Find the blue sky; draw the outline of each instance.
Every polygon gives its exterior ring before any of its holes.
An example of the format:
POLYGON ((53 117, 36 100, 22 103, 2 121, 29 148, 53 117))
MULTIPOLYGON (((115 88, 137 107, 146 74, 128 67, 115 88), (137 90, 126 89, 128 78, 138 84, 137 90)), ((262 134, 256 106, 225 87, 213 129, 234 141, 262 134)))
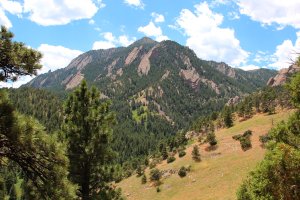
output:
MULTIPOLYGON (((237 67, 247 70, 263 67, 277 69, 288 67, 291 59, 295 59, 296 52, 300 52, 300 0, 213 0, 209 1, 193 0, 188 1, 180 0, 21 0, 17 1, 7 0, 0 0, 0 25, 6 25, 15 35, 15 40, 24 42, 29 46, 42 52, 44 56, 42 60, 43 69, 38 73, 42 73, 64 67, 74 58, 83 52, 93 49, 103 49, 121 46, 126 46, 138 39, 147 36, 159 41, 168 39, 173 40, 194 50, 198 57, 207 60, 224 61, 233 67, 237 67)), ((30 80, 33 77, 24 77, 12 86, 16 87, 30 80)), ((11 86, 11 83, 1 83, 1 86, 11 86)))

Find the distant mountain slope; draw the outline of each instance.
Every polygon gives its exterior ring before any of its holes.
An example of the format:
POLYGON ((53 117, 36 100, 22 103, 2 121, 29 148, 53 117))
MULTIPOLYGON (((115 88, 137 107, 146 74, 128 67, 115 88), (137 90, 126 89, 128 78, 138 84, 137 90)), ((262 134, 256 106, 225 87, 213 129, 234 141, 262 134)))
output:
POLYGON ((131 108, 136 105, 140 106, 141 104, 148 107, 173 125, 180 127, 185 127, 191 120, 200 115, 204 115, 213 111, 221 109, 230 97, 239 96, 252 92, 261 87, 265 86, 268 79, 276 74, 276 71, 264 69, 250 71, 246 71, 232 68, 224 63, 219 63, 211 61, 205 61, 198 58, 193 51, 172 41, 164 41, 159 43, 148 38, 142 38, 126 48, 122 47, 105 50, 95 50, 89 51, 75 58, 66 68, 40 75, 26 85, 39 88, 47 88, 56 91, 67 91, 77 87, 81 80, 86 79, 88 83, 96 85, 106 96, 123 104, 128 103, 131 108))

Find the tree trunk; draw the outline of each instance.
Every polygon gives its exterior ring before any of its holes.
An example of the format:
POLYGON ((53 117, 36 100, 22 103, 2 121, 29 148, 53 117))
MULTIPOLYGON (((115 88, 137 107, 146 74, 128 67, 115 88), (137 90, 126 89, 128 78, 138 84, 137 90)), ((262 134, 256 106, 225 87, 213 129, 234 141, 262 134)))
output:
POLYGON ((82 193, 82 200, 90 200, 90 165, 87 161, 85 165, 84 164, 84 168, 83 170, 81 183, 82 193))

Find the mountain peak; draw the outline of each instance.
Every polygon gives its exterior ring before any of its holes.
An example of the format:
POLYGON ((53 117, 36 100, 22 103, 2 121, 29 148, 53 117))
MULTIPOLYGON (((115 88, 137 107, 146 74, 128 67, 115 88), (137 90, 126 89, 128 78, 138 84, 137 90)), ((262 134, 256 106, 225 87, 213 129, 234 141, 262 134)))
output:
POLYGON ((137 46, 149 44, 154 44, 158 43, 154 40, 148 37, 144 37, 134 42, 131 46, 137 46))

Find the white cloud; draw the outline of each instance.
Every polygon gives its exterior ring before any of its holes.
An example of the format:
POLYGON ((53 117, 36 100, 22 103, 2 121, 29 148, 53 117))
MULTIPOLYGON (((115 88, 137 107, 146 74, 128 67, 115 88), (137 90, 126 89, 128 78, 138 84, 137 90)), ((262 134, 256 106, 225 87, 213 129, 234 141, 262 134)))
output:
POLYGON ((164 16, 161 14, 157 14, 159 13, 152 12, 151 15, 154 19, 155 22, 158 23, 164 22, 165 20, 164 16))
POLYGON ((38 48, 37 50, 41 52, 43 55, 43 59, 42 57, 41 63, 43 67, 40 71, 39 69, 39 74, 47 72, 50 70, 52 71, 57 70, 57 69, 66 67, 71 61, 73 59, 79 55, 83 53, 83 52, 78 50, 74 50, 61 46, 54 46, 46 44, 41 44, 38 48))
POLYGON ((291 40, 286 40, 281 44, 276 47, 276 52, 272 55, 273 63, 272 63, 268 66, 278 69, 285 68, 289 67, 292 63, 292 62, 296 60, 297 56, 299 56, 299 54, 296 54, 300 52, 300 31, 298 32, 297 33, 297 38, 294 45, 291 40))
POLYGON ((134 42, 136 39, 134 36, 131 40, 128 36, 124 35, 119 36, 118 38, 114 36, 111 32, 106 32, 101 34, 103 36, 104 40, 94 42, 92 49, 106 49, 113 48, 119 46, 127 46, 134 42))
POLYGON ((6 26, 7 28, 11 28, 12 26, 12 24, 8 18, 5 14, 4 9, 3 11, 0 7, 0 25, 6 26))
MULTIPOLYGON (((74 50, 61 46, 54 46, 46 44, 41 44, 38 48, 37 50, 41 52, 43 55, 43 59, 42 57, 41 64, 43 65, 42 69, 38 71, 38 74, 40 74, 48 72, 49 70, 53 71, 62 68, 66 67, 71 61, 73 59, 84 52, 78 50, 74 50)), ((36 76, 22 76, 15 82, 0 82, 0 88, 3 87, 12 87, 17 88, 33 79, 36 76)))
POLYGON ((11 28, 12 27, 12 23, 11 22, 8 18, 5 13, 6 11, 10 13, 19 16, 17 17, 21 17, 22 10, 22 6, 19 2, 15 1, 1 0, 0 3, 0 25, 3 25, 7 27, 7 28, 11 28))
POLYGON ((96 22, 92 19, 91 19, 87 22, 91 25, 94 25, 95 23, 96 22))
POLYGON ((11 13, 11 14, 18 15, 19 15, 19 17, 22 12, 22 7, 21 3, 20 3, 16 1, 1 0, 0 2, 0 6, 2 9, 7 11, 11 13))
POLYGON ((275 22, 281 28, 285 26, 290 25, 296 28, 300 28, 300 0, 290 0, 286 1, 280 0, 261 0, 257 1, 249 0, 238 0, 237 4, 238 4, 241 15, 242 14, 249 16, 252 20, 260 22, 265 25, 270 25, 275 22))
POLYGON ((123 35, 119 36, 119 43, 123 46, 128 46, 134 42, 135 42, 136 38, 135 37, 131 39, 129 39, 126 35, 123 35))
POLYGON ((128 5, 143 9, 144 7, 144 2, 143 4, 142 0, 124 0, 124 3, 128 5))
POLYGON ((161 28, 159 26, 155 26, 155 24, 151 21, 150 20, 149 24, 143 27, 139 27, 138 30, 140 32, 145 34, 146 36, 151 37, 155 37, 155 40, 159 41, 159 42, 163 40, 168 40, 168 37, 164 35, 163 34, 161 28))
POLYGON ((239 68, 246 71, 260 69, 261 67, 254 65, 246 65, 238 67, 239 68))
POLYGON ((206 2, 195 5, 196 10, 193 12, 187 9, 183 9, 180 14, 180 15, 176 21, 178 27, 187 37, 186 45, 193 49, 200 58, 208 60, 223 61, 233 66, 239 66, 244 63, 245 63, 249 55, 249 53, 242 49, 239 40, 235 36, 234 30, 229 28, 221 28, 223 20, 223 15, 215 13, 211 10, 206 2))
POLYGON ((107 49, 116 47, 114 43, 109 41, 97 41, 95 42, 94 43, 92 49, 96 50, 97 49, 107 49))
POLYGON ((229 19, 234 20, 240 19, 240 17, 238 13, 233 11, 228 13, 229 19))
POLYGON ((90 19, 97 13, 98 9, 104 6, 103 2, 98 0, 98 8, 92 0, 66 0, 62 1, 46 0, 40 1, 42 0, 24 0, 24 12, 29 14, 29 19, 36 23, 40 25, 46 26, 55 25, 64 25, 69 23, 74 20, 86 19, 90 19))

